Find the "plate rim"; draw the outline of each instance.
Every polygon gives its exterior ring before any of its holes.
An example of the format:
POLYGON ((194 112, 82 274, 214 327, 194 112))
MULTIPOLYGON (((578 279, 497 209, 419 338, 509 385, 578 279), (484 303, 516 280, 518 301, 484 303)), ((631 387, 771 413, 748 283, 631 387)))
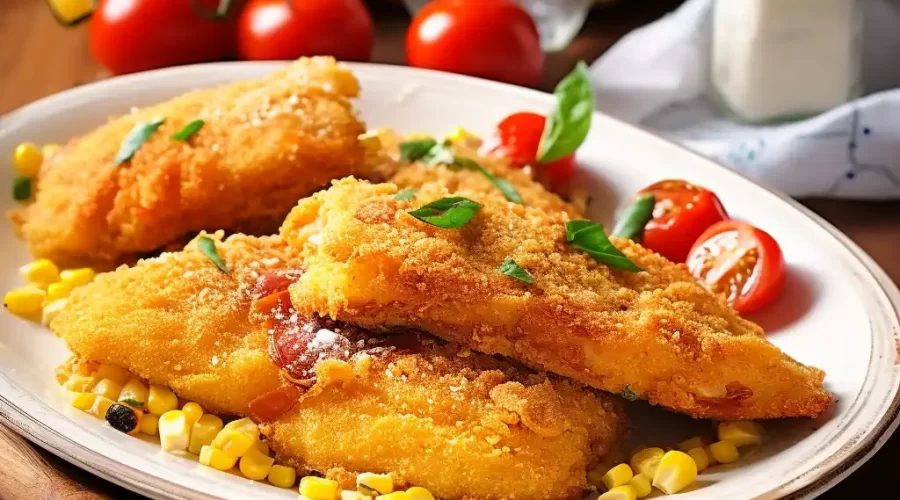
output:
MULTIPOLYGON (((151 476, 146 472, 116 460, 66 437, 22 409, 0 392, 0 420, 30 441, 75 465, 127 489, 156 498, 190 498, 211 499, 216 497, 162 477, 151 476), (130 474, 116 475, 113 471, 124 467, 130 474)), ((630 129, 647 139, 676 147, 694 160, 725 171, 741 181, 757 187, 784 202, 834 238, 861 267, 877 289, 872 291, 879 297, 879 305, 891 306, 884 312, 895 324, 894 339, 898 343, 897 325, 900 318, 900 290, 890 277, 864 250, 830 223, 781 191, 769 187, 642 126, 630 123, 595 110, 595 114, 619 127, 630 129)), ((900 393, 895 386, 893 397, 863 438, 856 442, 841 460, 819 463, 802 475, 791 478, 754 499, 771 498, 775 495, 790 499, 813 498, 823 493, 858 469, 880 449, 900 424, 900 393)), ((111 78, 62 91, 17 108, 0 116, 0 140, 9 131, 31 121, 24 118, 36 110, 47 108, 64 109, 110 86, 146 83, 155 79, 186 77, 195 72, 218 71, 237 71, 246 67, 269 68, 273 69, 287 65, 289 61, 256 61, 252 62, 223 62, 178 66, 111 78), (62 106, 66 100, 72 104, 62 106)), ((381 71, 393 72, 400 78, 407 75, 417 78, 425 77, 472 88, 485 88, 521 96, 528 99, 549 102, 553 94, 532 89, 452 73, 379 63, 346 63, 365 83, 365 73, 381 71)), ((1 372, 0 387, 4 386, 25 393, 1 372)), ((45 403, 35 400, 51 411, 57 411, 45 403)), ((897 369, 892 377, 897 380, 897 369)))

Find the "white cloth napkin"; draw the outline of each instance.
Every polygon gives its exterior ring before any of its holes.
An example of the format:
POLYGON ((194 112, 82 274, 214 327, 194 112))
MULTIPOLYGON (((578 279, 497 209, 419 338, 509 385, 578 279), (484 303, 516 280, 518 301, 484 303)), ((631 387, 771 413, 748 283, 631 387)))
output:
POLYGON ((867 95, 812 118, 780 125, 752 126, 736 123, 721 115, 706 99, 712 0, 689 0, 682 7, 658 21, 632 31, 590 67, 600 110, 656 131, 758 180, 795 196, 817 196, 877 199, 900 198, 900 89, 888 90, 900 86, 900 0, 867 0, 865 4, 863 79, 867 95))

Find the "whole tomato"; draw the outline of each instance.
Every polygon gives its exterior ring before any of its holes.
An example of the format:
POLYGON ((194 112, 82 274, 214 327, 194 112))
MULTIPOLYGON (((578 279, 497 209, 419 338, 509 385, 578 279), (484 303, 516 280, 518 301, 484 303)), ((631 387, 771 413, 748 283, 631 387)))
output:
POLYGON ((232 56, 236 48, 236 21, 241 2, 232 2, 225 16, 217 17, 216 13, 220 6, 220 0, 99 0, 89 23, 89 44, 95 59, 114 74, 130 73, 169 66, 219 60, 232 56))
POLYGON ((414 66, 458 73, 527 86, 539 85, 543 73, 544 57, 537 29, 528 12, 518 5, 508 0, 436 0, 429 3, 415 16, 407 33, 406 48, 407 63, 414 66))
POLYGON ((295 59, 302 56, 329 55, 341 60, 366 61, 371 59, 374 37, 374 25, 368 10, 361 0, 250 0, 239 20, 238 37, 238 51, 242 59, 256 60, 295 59))

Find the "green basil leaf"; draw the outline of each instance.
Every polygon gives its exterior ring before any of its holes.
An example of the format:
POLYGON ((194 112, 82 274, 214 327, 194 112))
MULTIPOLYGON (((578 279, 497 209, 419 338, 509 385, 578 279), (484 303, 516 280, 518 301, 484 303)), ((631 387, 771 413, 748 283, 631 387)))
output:
POLYGON ((451 197, 444 198, 428 204, 416 210, 408 212, 412 216, 422 221, 435 226, 447 229, 458 228, 468 223, 482 206, 478 203, 463 197, 451 197))
POLYGON ((548 117, 538 149, 537 161, 541 163, 549 163, 565 157, 575 152, 585 140, 591 127, 591 121, 594 109, 594 95, 590 77, 585 63, 581 60, 572 72, 558 84, 554 91, 557 100, 555 109, 548 117))
POLYGON ((578 221, 567 221, 566 226, 566 240, 576 248, 583 251, 599 262, 615 268, 636 272, 643 270, 631 261, 611 243, 604 231, 603 225, 587 221, 580 220, 578 221))
POLYGON ((506 180, 496 176, 484 168, 475 161, 469 158, 460 156, 456 156, 448 145, 436 143, 422 158, 428 165, 445 165, 458 167, 477 171, 486 177, 493 185, 499 189, 506 199, 514 203, 523 204, 521 196, 514 186, 506 180))
POLYGON ((417 161, 424 158, 434 146, 438 144, 435 139, 428 138, 428 139, 413 140, 404 142, 399 145, 400 156, 402 161, 410 162, 417 161))
POLYGON ((214 240, 205 236, 199 237, 198 246, 203 254, 219 268, 223 272, 227 274, 228 270, 226 265, 219 254, 214 240))
POLYGON ((164 123, 165 119, 161 118, 155 118, 147 122, 143 122, 136 124, 124 139, 114 160, 117 166, 129 161, 140 147, 146 142, 159 127, 164 123))
POLYGON ((623 213, 613 232, 614 236, 630 239, 636 241, 640 239, 644 231, 645 226, 653 217, 653 212, 655 204, 655 197, 653 193, 648 193, 637 198, 623 213))
POLYGON ((121 402, 135 408, 139 408, 144 407, 145 403, 131 398, 127 398, 121 401, 121 402))
POLYGON ((13 181, 12 194, 15 201, 25 201, 31 197, 32 189, 32 179, 24 176, 16 176, 13 181))
POLYGON ((407 188, 402 190, 395 194, 394 199, 398 201, 406 201, 412 198, 416 195, 417 191, 415 188, 407 188))
POLYGON ((507 257, 499 267, 498 271, 503 274, 514 278, 522 282, 529 284, 535 283, 535 278, 525 269, 520 266, 510 257, 507 257))
POLYGON ((171 137, 173 140, 182 141, 186 141, 193 135, 197 132, 205 125, 205 121, 201 119, 197 119, 192 121, 186 125, 177 133, 171 137))
POLYGON ((632 402, 640 399, 640 396, 629 386, 631 385, 626 384, 623 389, 622 393, 622 397, 627 400, 632 402))

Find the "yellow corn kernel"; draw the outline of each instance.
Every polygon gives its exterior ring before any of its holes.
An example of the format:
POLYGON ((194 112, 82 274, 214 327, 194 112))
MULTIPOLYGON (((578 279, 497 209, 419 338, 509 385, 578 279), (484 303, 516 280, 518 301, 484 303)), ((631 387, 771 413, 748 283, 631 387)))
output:
POLYGON ((115 381, 108 378, 104 378, 93 388, 92 392, 109 399, 113 401, 117 401, 119 397, 122 387, 120 384, 115 381))
POLYGON ((690 457, 695 461, 697 468, 698 473, 702 472, 708 468, 710 464, 709 456, 706 451, 703 447, 697 447, 692 449, 687 452, 690 457))
POLYGON ((599 496, 597 500, 636 500, 637 496, 637 493, 634 487, 630 485, 623 485, 614 488, 599 496))
POLYGON ((365 495, 355 490, 342 490, 340 496, 340 500, 372 500, 372 496, 365 495))
POLYGON ((185 414, 189 421, 191 426, 199 420, 203 414, 203 410, 201 406, 194 402, 189 402, 183 405, 182 410, 185 414))
POLYGON ((146 385, 137 378, 130 378, 124 385, 119 395, 118 401, 126 403, 132 406, 144 408, 147 406, 148 395, 149 391, 146 385))
POLYGON ((19 270, 20 275, 26 282, 39 288, 46 289, 48 285, 59 281, 59 271, 56 265, 50 259, 39 259, 23 266, 19 270))
POLYGON ((254 448, 254 439, 246 433, 230 429, 224 429, 216 435, 211 444, 212 447, 225 451, 236 457, 241 457, 254 448))
POLYGON ((404 491, 400 491, 394 492, 388 494, 382 495, 375 497, 376 500, 410 500, 410 497, 408 493, 404 491))
POLYGON ((96 376, 102 379, 109 379, 115 382, 121 386, 125 384, 131 377, 131 375, 127 369, 108 363, 101 364, 97 370, 96 376))
POLYGON ((299 487, 299 493, 304 497, 310 500, 334 500, 337 495, 339 486, 337 482, 332 480, 313 476, 306 476, 301 479, 299 487))
POLYGON ((67 305, 67 299, 60 299, 44 306, 41 315, 41 323, 45 326, 49 326, 52 322, 67 305))
POLYGON ((627 484, 633 477, 633 472, 629 465, 623 463, 617 465, 605 473, 601 480, 605 488, 608 490, 627 484))
POLYGON ((610 468, 608 465, 601 464, 587 472, 587 477, 588 483, 598 488, 603 488, 602 478, 610 468))
POLYGON ((169 410, 159 417, 158 424, 158 430, 160 438, 160 447, 167 452, 187 450, 190 440, 190 428, 185 414, 179 410, 169 410))
POLYGON ((41 148, 42 154, 45 159, 53 156, 61 150, 61 145, 56 143, 47 143, 41 148))
POLYGON ((73 289, 89 283, 94 279, 96 274, 94 270, 90 268, 80 268, 76 269, 68 269, 60 272, 60 281, 65 284, 69 285, 73 289))
POLYGON ((43 159, 43 155, 40 149, 33 143, 29 142, 25 142, 18 145, 14 152, 14 165, 18 175, 33 178, 38 176, 43 159))
POLYGON ((266 456, 270 456, 270 450, 267 441, 263 440, 258 440, 255 445, 256 449, 261 453, 266 456))
POLYGON ((46 296, 46 292, 39 288, 32 286, 27 286, 12 290, 6 293, 4 297, 4 307, 12 313, 21 316, 26 316, 33 315, 41 311, 46 296))
POLYGON ((73 392, 81 393, 92 392, 92 391, 99 381, 98 377, 75 375, 73 373, 66 382, 64 386, 66 390, 73 392))
POLYGON ((682 490, 695 482, 697 477, 697 467, 695 462, 688 454, 676 450, 672 450, 665 453, 660 460, 655 474, 653 478, 652 485, 667 494, 674 494, 682 490))
POLYGON ((160 416, 169 411, 177 409, 178 403, 177 396, 165 386, 151 384, 149 389, 146 406, 149 412, 155 415, 160 416))
POLYGON ((633 477, 629 483, 630 486, 634 488, 636 494, 636 498, 640 499, 645 497, 649 495, 652 491, 652 487, 650 481, 647 477, 642 474, 638 474, 633 477))
POLYGON ((211 414, 204 414, 192 425, 190 441, 188 448, 189 453, 199 454, 203 446, 211 445, 216 436, 223 429, 223 421, 218 417, 211 414))
POLYGON ((435 500, 435 498, 431 492, 427 489, 422 487, 412 487, 406 490, 406 492, 409 496, 410 500, 435 500))
POLYGON ((678 443, 677 448, 682 451, 687 452, 695 448, 702 447, 706 444, 704 438, 697 436, 678 443))
POLYGON ((72 399, 71 406, 80 410, 84 411, 88 411, 92 408, 97 396, 96 394, 92 393, 74 393, 72 399))
POLYGON ((481 146, 482 142, 481 138, 473 134, 461 127, 455 127, 445 138, 454 144, 464 146, 475 149, 479 148, 481 146))
POLYGON ((388 474, 362 473, 357 476, 356 485, 359 492, 370 496, 385 495, 394 491, 394 486, 392 477, 388 474))
POLYGON ((704 447, 704 451, 706 452, 707 457, 709 461, 709 467, 719 464, 713 456, 709 445, 708 445, 704 447))
POLYGON ((737 448, 733 442, 729 441, 719 441, 708 446, 711 455, 718 463, 727 464, 736 461, 740 456, 737 448))
POLYGON ((250 451, 240 458, 239 469, 244 476, 249 479, 259 481, 267 477, 274 462, 274 459, 264 455, 255 449, 251 449, 250 451))
POLYGON ((268 482, 276 486, 283 488, 289 488, 293 487, 296 481, 296 472, 293 468, 277 465, 272 465, 267 478, 268 482))
POLYGON ((259 438, 259 428, 250 418, 243 418, 232 421, 224 425, 223 430, 233 430, 242 432, 251 436, 257 441, 259 438))
POLYGON ((723 422, 718 425, 718 437, 720 441, 730 441, 737 447, 760 444, 765 436, 765 430, 759 423, 752 421, 736 421, 732 422, 723 422))
POLYGON ((235 465, 237 458, 221 450, 216 449, 210 446, 203 446, 200 452, 199 459, 200 463, 218 470, 226 471, 230 469, 235 465))
POLYGON ((660 460, 666 452, 660 448, 654 447, 640 450, 633 455, 630 461, 630 465, 633 471, 639 474, 642 474, 649 478, 653 478, 660 460))
POLYGON ((155 415, 145 412, 141 420, 140 432, 147 435, 154 436, 158 434, 158 426, 159 418, 155 415))
POLYGON ((59 282, 58 282, 48 284, 46 289, 47 293, 44 304, 45 306, 59 300, 67 298, 71 293, 71 288, 69 285, 59 282))
POLYGON ((107 412, 109 408, 114 402, 113 400, 100 395, 97 395, 91 408, 90 413, 97 417, 101 419, 105 419, 107 412))

